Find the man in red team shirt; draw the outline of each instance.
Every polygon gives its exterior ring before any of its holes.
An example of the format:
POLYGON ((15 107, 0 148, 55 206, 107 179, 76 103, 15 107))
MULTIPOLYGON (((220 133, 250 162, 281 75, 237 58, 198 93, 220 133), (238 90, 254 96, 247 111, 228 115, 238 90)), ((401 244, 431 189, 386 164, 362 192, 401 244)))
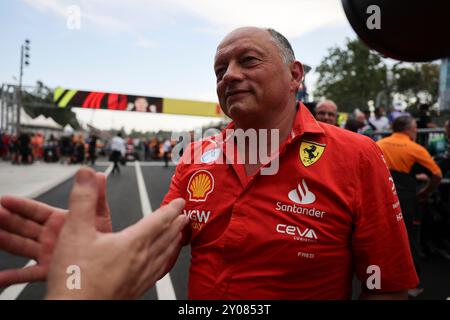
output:
POLYGON ((192 144, 177 167, 163 204, 180 197, 187 201, 183 212, 191 218, 191 227, 185 236, 190 243, 192 255, 189 282, 189 299, 350 299, 354 271, 363 284, 362 298, 407 298, 407 288, 413 288, 418 282, 410 254, 406 232, 394 186, 380 150, 370 139, 315 120, 306 107, 296 101, 296 93, 303 76, 303 66, 296 61, 290 44, 283 36, 271 29, 240 28, 227 35, 217 48, 214 66, 217 79, 217 92, 222 109, 233 121, 227 129, 278 129, 280 148, 278 173, 271 175, 261 175, 262 163, 250 164, 226 163, 226 159, 210 158, 213 149, 223 150, 230 137, 224 133, 218 137, 192 144), (379 285, 371 285, 371 276, 379 271, 379 285), (200 160, 192 156, 192 150, 202 150, 200 160))
MULTIPOLYGON (((279 153, 272 155, 271 162, 260 160, 241 164, 228 160, 227 142, 236 139, 225 131, 219 136, 191 144, 177 167, 163 205, 177 198, 185 198, 184 214, 190 218, 190 224, 184 233, 185 243, 190 243, 192 255, 189 282, 189 299, 350 299, 352 291, 352 279, 355 272, 362 283, 362 298, 388 299, 407 298, 407 289, 416 287, 418 281, 413 265, 404 224, 394 185, 380 150, 370 139, 315 120, 308 110, 294 99, 303 76, 303 66, 296 60, 290 44, 282 35, 273 30, 248 27, 234 30, 218 45, 214 66, 217 79, 217 92, 223 112, 234 120, 227 129, 278 130, 279 153), (276 159, 279 164, 275 174, 262 174, 276 159)), ((247 160, 251 155, 250 149, 239 146, 231 152, 242 153, 247 160)))

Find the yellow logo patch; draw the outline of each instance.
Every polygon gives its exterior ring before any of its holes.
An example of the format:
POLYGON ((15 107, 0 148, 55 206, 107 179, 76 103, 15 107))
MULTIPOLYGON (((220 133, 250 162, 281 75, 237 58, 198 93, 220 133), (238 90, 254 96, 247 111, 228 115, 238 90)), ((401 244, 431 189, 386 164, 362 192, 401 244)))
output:
POLYGON ((209 194, 213 191, 214 187, 214 179, 212 175, 209 171, 205 170, 201 170, 194 173, 191 177, 188 184, 187 190, 189 194, 189 200, 192 201, 201 202, 206 201, 209 194))
POLYGON ((307 167, 313 164, 319 160, 323 153, 325 149, 326 145, 308 141, 302 141, 299 151, 300 160, 305 167, 307 167))

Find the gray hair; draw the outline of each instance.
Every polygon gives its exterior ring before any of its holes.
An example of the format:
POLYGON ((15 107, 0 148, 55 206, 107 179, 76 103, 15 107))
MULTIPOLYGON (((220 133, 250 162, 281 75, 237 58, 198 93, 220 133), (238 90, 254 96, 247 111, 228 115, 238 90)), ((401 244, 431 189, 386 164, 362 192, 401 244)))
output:
POLYGON ((287 38, 277 31, 271 28, 266 28, 265 30, 269 32, 273 40, 278 48, 280 52, 280 54, 284 63, 288 65, 295 61, 295 55, 291 45, 287 39, 287 38))

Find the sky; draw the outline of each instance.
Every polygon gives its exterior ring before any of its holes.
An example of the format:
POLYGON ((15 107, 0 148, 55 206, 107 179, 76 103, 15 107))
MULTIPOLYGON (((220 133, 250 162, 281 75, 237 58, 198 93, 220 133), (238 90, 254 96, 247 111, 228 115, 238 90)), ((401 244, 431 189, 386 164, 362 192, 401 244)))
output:
MULTIPOLYGON (((23 83, 32 86, 39 79, 52 88, 59 86, 74 89, 113 92, 128 94, 217 102, 213 61, 216 48, 222 38, 236 27, 247 26, 272 27, 284 34, 292 44, 297 60, 314 68, 306 77, 307 88, 313 90, 317 78, 314 69, 326 55, 330 47, 344 45, 347 38, 354 39, 356 35, 348 23, 339 0, 104 0, 1 0, 0 5, 0 83, 17 83, 20 64, 20 47, 26 38, 31 40, 30 65, 24 71, 23 83), (80 20, 73 19, 78 11, 80 20)), ((149 114, 135 114, 131 112, 115 112, 74 109, 82 123, 90 123, 99 128, 106 129, 123 127, 127 130, 189 129, 213 122, 214 118, 149 114)))

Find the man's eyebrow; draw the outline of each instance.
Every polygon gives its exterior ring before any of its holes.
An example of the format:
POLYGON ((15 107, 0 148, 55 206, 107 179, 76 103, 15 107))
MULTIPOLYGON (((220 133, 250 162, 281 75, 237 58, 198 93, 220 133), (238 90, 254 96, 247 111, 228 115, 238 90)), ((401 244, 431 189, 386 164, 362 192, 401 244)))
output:
MULTIPOLYGON (((239 55, 249 54, 254 53, 258 55, 265 56, 265 50, 262 49, 255 46, 244 48, 238 50, 237 53, 239 55)), ((230 51, 223 51, 223 49, 217 51, 215 57, 214 66, 221 65, 223 58, 224 60, 223 56, 230 54, 230 51)))

